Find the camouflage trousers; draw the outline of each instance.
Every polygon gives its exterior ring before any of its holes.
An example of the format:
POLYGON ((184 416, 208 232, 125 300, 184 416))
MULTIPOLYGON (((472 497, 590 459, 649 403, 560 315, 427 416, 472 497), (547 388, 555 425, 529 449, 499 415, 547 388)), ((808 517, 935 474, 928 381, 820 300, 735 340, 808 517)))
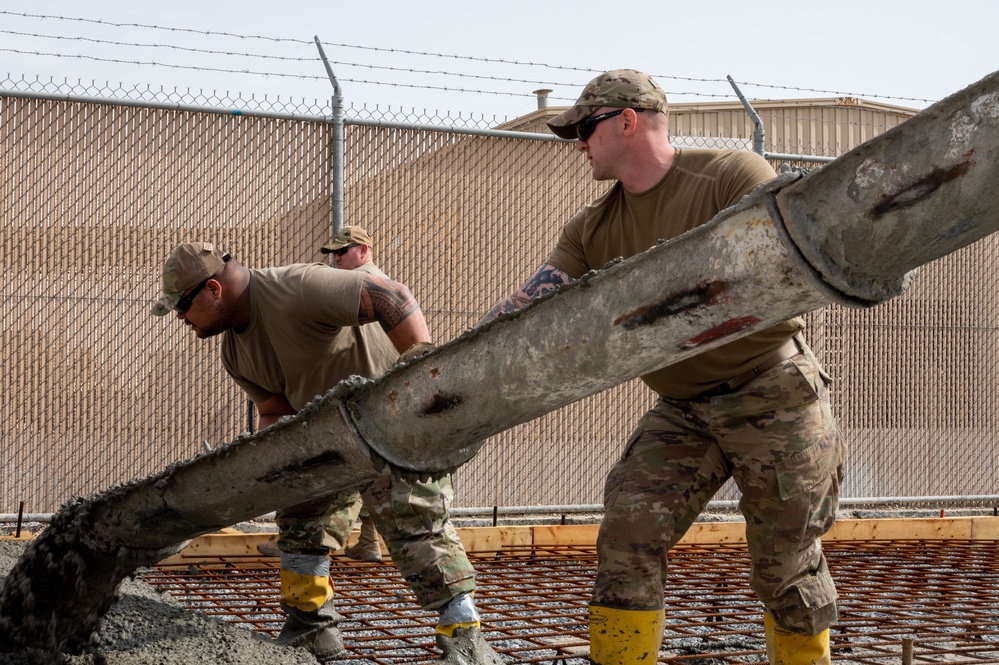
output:
POLYGON ((344 547, 362 506, 366 507, 396 566, 410 585, 423 609, 436 610, 458 595, 475 590, 475 573, 448 515, 454 494, 450 476, 428 483, 410 483, 386 474, 358 490, 346 490, 312 501, 279 510, 276 517, 279 533, 278 546, 283 552, 295 554, 324 554, 344 547))
POLYGON ((809 349, 801 342, 802 353, 771 368, 729 394, 678 400, 662 398, 642 419, 628 441, 625 452, 610 472, 605 485, 605 515, 598 534, 598 570, 591 603, 597 605, 627 609, 661 609, 664 605, 663 593, 668 551, 677 543, 719 488, 732 476, 741 492, 739 507, 746 520, 746 535, 751 561, 750 585, 779 625, 798 633, 814 635, 837 621, 836 591, 818 539, 834 524, 846 447, 829 409, 828 378, 809 349))

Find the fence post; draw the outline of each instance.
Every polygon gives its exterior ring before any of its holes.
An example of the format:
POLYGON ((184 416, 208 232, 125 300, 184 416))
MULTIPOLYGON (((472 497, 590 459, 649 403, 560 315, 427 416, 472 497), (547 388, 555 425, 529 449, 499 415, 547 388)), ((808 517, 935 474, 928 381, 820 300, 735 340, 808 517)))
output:
POLYGON ((317 35, 315 41, 330 80, 334 88, 332 121, 333 125, 333 140, 331 197, 332 219, 331 238, 343 226, 344 184, 344 116, 343 98, 340 86, 331 67, 317 35))
POLYGON ((727 78, 754 124, 754 130, 753 134, 754 140, 754 151, 761 156, 765 156, 765 129, 762 120, 746 99, 731 76, 729 74, 727 78))

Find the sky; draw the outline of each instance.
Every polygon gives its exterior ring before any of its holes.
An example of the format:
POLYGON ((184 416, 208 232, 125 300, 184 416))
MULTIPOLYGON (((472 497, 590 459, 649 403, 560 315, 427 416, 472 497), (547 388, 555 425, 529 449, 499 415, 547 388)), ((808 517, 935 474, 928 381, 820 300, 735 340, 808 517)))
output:
POLYGON ((571 105, 588 80, 605 70, 627 67, 642 70, 656 77, 671 103, 736 101, 729 75, 748 99, 789 99, 844 96, 921 109, 999 69, 999 0, 906 1, 864 0, 757 2, 717 0, 550 1, 503 0, 322 2, 314 3, 211 0, 129 1, 6 0, 0 7, 0 89, 20 80, 97 81, 101 89, 142 86, 168 89, 235 92, 245 96, 328 102, 333 90, 314 39, 320 39, 348 108, 422 109, 510 119, 537 109, 536 89, 550 89, 550 106, 571 105))

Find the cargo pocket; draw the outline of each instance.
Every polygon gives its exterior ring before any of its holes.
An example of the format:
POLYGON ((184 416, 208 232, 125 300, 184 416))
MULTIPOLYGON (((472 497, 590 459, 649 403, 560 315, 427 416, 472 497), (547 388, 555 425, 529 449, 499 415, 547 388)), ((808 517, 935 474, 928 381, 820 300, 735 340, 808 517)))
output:
POLYGON ((646 418, 643 418, 627 440, 622 457, 616 462, 607 475, 604 490, 604 509, 607 510, 614 506, 624 483, 628 477, 628 472, 632 462, 631 453, 636 443, 641 437, 646 418))
POLYGON ((837 432, 832 432, 804 450, 787 455, 775 464, 780 499, 787 502, 804 493, 812 490, 831 476, 838 474, 838 470, 842 463, 842 456, 839 450, 840 437, 837 432))
POLYGON ((833 425, 825 436, 807 449, 788 455, 774 465, 780 502, 777 507, 782 515, 781 519, 771 525, 774 552, 786 555, 797 552, 828 531, 834 523, 838 507, 840 486, 845 449, 840 431, 833 425))

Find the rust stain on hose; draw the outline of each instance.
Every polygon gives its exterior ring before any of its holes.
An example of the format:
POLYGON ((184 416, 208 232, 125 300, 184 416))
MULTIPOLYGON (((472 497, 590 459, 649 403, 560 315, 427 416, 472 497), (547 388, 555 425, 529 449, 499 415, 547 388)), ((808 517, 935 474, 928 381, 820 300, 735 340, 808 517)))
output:
POLYGON ((731 319, 702 333, 688 340, 679 346, 681 349, 686 350, 699 347, 710 342, 729 336, 749 327, 753 326, 760 322, 760 318, 753 316, 744 316, 731 319))
POLYGON ((676 316, 707 305, 714 305, 722 302, 726 299, 729 288, 728 281, 721 279, 710 279, 699 282, 695 287, 677 292, 656 303, 641 307, 621 315, 614 320, 614 325, 618 325, 627 330, 631 330, 654 323, 663 318, 676 316))
POLYGON ((923 200, 929 196, 945 183, 967 174, 976 163, 970 159, 959 163, 947 169, 936 167, 927 175, 900 191, 890 196, 883 197, 878 201, 867 215, 871 220, 876 221, 886 214, 907 208, 923 200))

